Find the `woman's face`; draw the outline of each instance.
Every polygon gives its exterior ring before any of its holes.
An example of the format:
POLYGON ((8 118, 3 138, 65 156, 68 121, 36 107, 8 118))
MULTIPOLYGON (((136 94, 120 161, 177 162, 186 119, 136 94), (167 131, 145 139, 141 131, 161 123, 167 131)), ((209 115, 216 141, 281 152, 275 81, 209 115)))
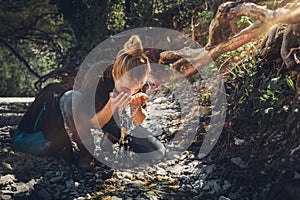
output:
POLYGON ((144 84, 144 81, 139 81, 132 79, 127 75, 125 74, 119 79, 115 79, 115 87, 118 92, 123 92, 129 94, 130 96, 136 93, 141 89, 144 84))

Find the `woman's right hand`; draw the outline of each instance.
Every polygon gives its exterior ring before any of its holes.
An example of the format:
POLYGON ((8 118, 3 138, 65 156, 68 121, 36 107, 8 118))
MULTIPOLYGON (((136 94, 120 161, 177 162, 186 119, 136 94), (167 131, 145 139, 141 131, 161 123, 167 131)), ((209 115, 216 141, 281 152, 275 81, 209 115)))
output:
POLYGON ((114 92, 111 92, 110 94, 111 108, 113 113, 119 108, 123 108, 127 106, 129 103, 131 99, 131 96, 129 94, 122 92, 118 94, 114 92))

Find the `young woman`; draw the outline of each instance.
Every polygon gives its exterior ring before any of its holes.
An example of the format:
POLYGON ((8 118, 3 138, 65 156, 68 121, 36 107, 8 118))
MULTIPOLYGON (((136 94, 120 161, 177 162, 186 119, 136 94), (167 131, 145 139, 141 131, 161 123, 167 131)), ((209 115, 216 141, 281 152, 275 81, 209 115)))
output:
MULTIPOLYGON (((86 83, 78 90, 68 90, 63 86, 59 84, 51 84, 47 86, 39 93, 29 109, 25 114, 20 123, 17 131, 13 136, 13 140, 16 147, 25 152, 40 155, 59 155, 64 158, 73 160, 74 151, 79 151, 79 166, 83 168, 90 168, 93 157, 94 143, 90 130, 92 128, 102 129, 105 133, 103 148, 107 148, 107 144, 112 144, 118 142, 121 136, 121 131, 120 126, 115 119, 114 114, 118 109, 122 109, 129 104, 131 112, 131 118, 136 125, 140 125, 146 117, 146 112, 144 106, 145 102, 148 98, 146 94, 141 92, 143 86, 146 82, 151 70, 148 58, 144 53, 140 38, 135 34, 125 43, 123 49, 120 50, 114 62, 101 74, 95 91, 92 90, 94 81, 88 78, 86 83), (92 102, 93 108, 90 107, 92 102)), ((155 152, 150 159, 160 159, 164 156, 165 150, 164 145, 150 134, 144 138, 129 137, 129 146, 132 151, 139 153, 155 152)))

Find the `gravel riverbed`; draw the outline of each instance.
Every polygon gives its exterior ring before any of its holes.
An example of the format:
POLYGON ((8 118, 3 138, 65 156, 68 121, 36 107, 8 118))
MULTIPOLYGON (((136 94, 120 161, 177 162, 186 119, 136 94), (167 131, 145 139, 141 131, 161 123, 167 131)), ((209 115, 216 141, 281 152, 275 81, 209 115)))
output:
MULTIPOLYGON (((96 163, 96 170, 90 172, 81 170, 74 165, 52 157, 39 157, 25 154, 14 149, 11 139, 11 135, 15 130, 19 121, 33 99, 12 99, 0 98, 0 199, 87 199, 216 199, 220 200, 233 199, 299 199, 300 189, 300 153, 299 139, 291 139, 281 130, 266 130, 265 134, 251 128, 251 124, 241 121, 242 126, 236 128, 235 132, 230 134, 225 128, 216 146, 210 154, 203 159, 198 159, 193 147, 179 154, 167 155, 164 160, 154 165, 121 170, 114 170, 100 163, 96 163)), ((164 141, 163 135, 173 135, 176 131, 176 117, 172 118, 157 113, 151 117, 158 126, 166 127, 161 137, 164 141)), ((150 110, 160 104, 160 110, 172 116, 176 116, 176 110, 169 106, 172 102, 170 98, 161 97, 149 104, 150 110)), ((152 126, 154 133, 157 128, 152 126)), ((199 144, 195 141, 194 145, 199 144)))

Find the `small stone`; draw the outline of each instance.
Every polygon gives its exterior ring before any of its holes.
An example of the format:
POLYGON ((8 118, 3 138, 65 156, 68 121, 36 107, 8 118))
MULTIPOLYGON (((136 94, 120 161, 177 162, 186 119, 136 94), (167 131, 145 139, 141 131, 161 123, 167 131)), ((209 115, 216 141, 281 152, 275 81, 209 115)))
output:
POLYGON ((195 190, 197 188, 202 188, 204 184, 204 180, 200 179, 202 180, 197 180, 194 185, 195 190))
POLYGON ((193 195, 198 195, 198 191, 195 189, 191 189, 193 190, 190 190, 193 195))
POLYGON ((40 198, 44 200, 51 200, 51 196, 48 192, 48 191, 44 189, 40 189, 42 190, 38 191, 38 193, 37 193, 40 198))
POLYGON ((75 182, 74 185, 76 187, 77 187, 81 184, 79 182, 75 182))
POLYGON ((24 184, 26 183, 18 182, 20 183, 15 183, 11 186, 15 187, 15 191, 17 191, 19 193, 25 193, 29 191, 30 189, 30 185, 28 184, 24 184))
POLYGON ((223 184, 222 188, 224 191, 228 190, 231 186, 230 182, 226 180, 224 182, 224 186, 223 184))
POLYGON ((238 138, 234 138, 234 141, 235 145, 239 146, 240 145, 241 145, 246 141, 238 138))
POLYGON ((146 184, 144 182, 139 180, 136 180, 132 182, 133 185, 137 187, 140 187, 146 184))
POLYGON ((153 103, 158 104, 163 103, 167 101, 167 98, 165 97, 158 97, 160 98, 156 98, 153 102, 153 103))
POLYGON ((248 164, 239 157, 234 157, 236 158, 231 158, 231 162, 239 167, 243 169, 249 168, 248 164))
POLYGON ((3 167, 4 165, 7 169, 12 170, 13 170, 13 169, 10 163, 3 162, 2 165, 3 163, 3 167))
POLYGON ((123 199, 116 196, 113 196, 112 195, 111 200, 121 200, 123 199))
POLYGON ((4 176, 1 176, 0 181, 0 185, 6 185, 11 183, 15 183, 13 182, 16 181, 15 176, 11 174, 8 174, 4 176))
POLYGON ((214 190, 218 193, 221 189, 221 186, 216 182, 214 182, 213 186, 214 190))
POLYGON ((78 192, 77 191, 73 191, 68 194, 72 195, 78 195, 78 192))
POLYGON ((49 177, 53 176, 54 172, 53 171, 49 171, 45 173, 46 178, 47 177, 49 177))
POLYGON ((5 200, 11 200, 12 198, 12 196, 8 195, 4 195, 6 194, 2 195, 0 193, 0 199, 5 200))
POLYGON ((68 193, 70 189, 68 188, 62 191, 64 193, 68 193))
POLYGON ((296 170, 294 173, 294 177, 293 178, 294 180, 299 179, 300 179, 300 175, 296 170))
POLYGON ((105 182, 101 179, 99 178, 94 181, 99 184, 103 184, 105 182))
POLYGON ((215 169, 215 165, 208 165, 207 167, 206 165, 205 172, 206 176, 207 175, 211 174, 214 170, 215 169))
POLYGON ((51 183, 56 183, 62 180, 63 176, 59 176, 55 177, 51 179, 50 180, 51 183))
POLYGON ((102 178, 103 176, 103 174, 99 173, 96 172, 95 175, 96 178, 102 178))
POLYGON ((6 148, 4 148, 3 147, 2 152, 7 153, 10 151, 6 148))
POLYGON ((166 170, 162 169, 163 168, 158 168, 158 170, 156 172, 157 175, 167 175, 167 174, 166 170))
POLYGON ((210 185, 206 184, 205 186, 204 184, 203 190, 205 191, 209 191, 210 189, 210 185))
POLYGON ((231 200, 229 198, 222 196, 220 196, 218 200, 231 200))
POLYGON ((161 162, 156 165, 161 168, 166 168, 168 166, 165 162, 161 162))
POLYGON ((53 196, 53 199, 60 199, 61 192, 60 191, 56 191, 53 196))
POLYGON ((69 197, 65 194, 61 196, 61 199, 67 199, 69 197))
POLYGON ((177 166, 172 167, 167 171, 169 171, 173 174, 180 175, 183 171, 183 167, 179 165, 175 165, 177 166))
POLYGON ((171 127, 170 129, 169 127, 169 132, 172 134, 176 134, 179 130, 179 128, 175 127, 171 127))
POLYGON ((124 178, 133 179, 133 174, 128 172, 121 172, 117 174, 119 178, 124 178))
POLYGON ((68 188, 72 188, 74 184, 74 181, 72 180, 70 180, 66 182, 66 187, 68 188))
POLYGON ((172 160, 168 160, 167 163, 169 166, 174 165, 176 164, 177 160, 175 160, 179 157, 179 154, 178 154, 174 152, 173 151, 172 155, 170 154, 166 156, 170 156, 167 158, 171 159, 172 157, 172 160), (174 159, 175 157, 176 159, 174 159))
POLYGON ((137 179, 141 180, 145 179, 145 174, 142 172, 137 172, 136 177, 137 179))
POLYGON ((24 166, 25 167, 23 168, 30 169, 34 168, 34 164, 32 160, 28 159, 25 163, 24 166))

